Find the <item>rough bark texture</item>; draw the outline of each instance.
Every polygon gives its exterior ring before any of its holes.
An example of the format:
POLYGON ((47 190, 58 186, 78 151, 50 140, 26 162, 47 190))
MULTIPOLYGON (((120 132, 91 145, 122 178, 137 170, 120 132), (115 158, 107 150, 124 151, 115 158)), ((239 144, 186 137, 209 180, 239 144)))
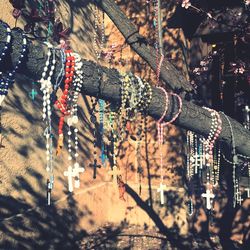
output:
MULTIPOLYGON (((84 74, 83 83, 83 93, 92 96, 98 96, 103 99, 106 100, 119 103, 120 99, 120 91, 121 77, 119 72, 115 69, 110 69, 98 65, 91 61, 83 60, 83 70, 84 74), (98 80, 101 76, 101 82, 98 80)), ((191 130, 199 134, 206 136, 209 134, 211 123, 211 116, 209 112, 191 102, 183 100, 183 107, 180 115, 175 124, 183 128, 191 130)), ((28 48, 28 53, 26 62, 18 71, 36 80, 40 79, 46 58, 46 47, 44 44, 37 42, 30 42, 28 48)), ((233 132, 235 140, 236 151, 241 154, 248 156, 250 156, 250 132, 246 129, 238 122, 230 118, 231 123, 233 128, 233 132)), ((148 114, 158 120, 161 116, 165 108, 165 94, 160 90, 154 87, 153 88, 153 97, 148 110, 148 114)), ((15 30, 12 34, 12 47, 10 55, 6 59, 5 70, 11 67, 11 65, 16 63, 22 43, 21 34, 15 30)), ((222 123, 222 131, 219 137, 219 140, 231 147, 232 137, 230 127, 223 114, 221 115, 222 123)), ((171 119, 178 109, 178 100, 175 98, 170 98, 169 108, 164 120, 166 121, 171 119)), ((1 25, 0 30, 0 51, 1 51, 6 37, 4 28, 1 25)), ((56 72, 60 72, 61 63, 58 57, 56 68, 56 72)))
MULTIPOLYGON (((149 64, 152 69, 156 72, 157 70, 157 61, 156 57, 157 53, 155 49, 148 44, 146 38, 139 34, 137 27, 131 23, 131 22, 127 17, 121 10, 113 0, 104 0, 106 1, 99 0, 95 0, 98 6, 106 13, 122 34, 124 36, 125 40, 138 55, 149 64)), ((161 69, 160 74, 160 78, 165 82, 167 86, 173 90, 178 91, 190 91, 193 89, 191 85, 184 77, 171 63, 164 59, 161 69)))

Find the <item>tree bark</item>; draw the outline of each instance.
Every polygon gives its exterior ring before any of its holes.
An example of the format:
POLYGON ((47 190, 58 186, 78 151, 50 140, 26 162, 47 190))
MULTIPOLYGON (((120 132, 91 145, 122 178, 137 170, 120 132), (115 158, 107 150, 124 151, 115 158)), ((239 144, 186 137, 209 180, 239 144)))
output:
MULTIPOLYGON (((105 100, 119 104, 120 102, 120 97, 121 75, 116 69, 111 69, 98 65, 93 62, 89 61, 83 59, 83 93, 92 96, 97 96, 105 100), (98 80, 101 76, 101 82, 98 80)), ((183 107, 180 115, 174 124, 186 129, 193 131, 204 136, 208 136, 211 124, 211 116, 208 111, 189 101, 183 100, 183 107)), ((47 49, 43 43, 29 40, 27 59, 25 63, 21 65, 19 72, 35 80, 40 79, 46 59, 47 49)), ((236 151, 241 154, 250 157, 250 131, 246 129, 239 123, 233 119, 229 118, 232 125, 235 142, 236 151)), ((165 94, 160 90, 152 86, 153 92, 152 100, 147 111, 149 115, 156 119, 159 119, 163 113, 165 108, 165 94)), ((21 33, 17 31, 12 31, 12 48, 6 59, 6 61, 3 66, 4 71, 10 69, 12 65, 15 65, 22 47, 22 42, 21 33)), ((232 138, 230 127, 224 115, 221 115, 222 123, 222 130, 218 140, 226 144, 231 148, 232 138)), ((179 106, 177 98, 172 97, 170 100, 168 110, 164 119, 166 121, 170 120, 177 111, 179 106)), ((6 37, 4 28, 0 25, 0 51, 2 50, 6 37)), ((60 72, 61 66, 61 62, 58 51, 57 55, 56 72, 55 77, 60 72)))
MULTIPOLYGON (((157 51, 153 47, 149 45, 146 38, 139 34, 137 27, 131 23, 131 22, 113 0, 95 0, 96 4, 106 13, 122 34, 124 36, 125 40, 138 55, 149 64, 149 65, 156 73, 157 69, 157 63, 156 65, 157 60, 156 55, 157 57, 157 51)), ((160 79, 162 79, 169 88, 175 91, 185 91, 189 92, 193 90, 192 85, 185 78, 168 60, 164 59, 161 68, 160 75, 160 79)))

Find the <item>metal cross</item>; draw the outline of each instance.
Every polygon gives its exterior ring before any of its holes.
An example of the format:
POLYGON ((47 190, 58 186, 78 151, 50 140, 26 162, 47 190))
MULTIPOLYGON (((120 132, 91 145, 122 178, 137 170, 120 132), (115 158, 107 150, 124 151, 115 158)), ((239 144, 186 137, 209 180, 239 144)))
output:
POLYGON ((241 194, 241 193, 238 189, 236 193, 235 192, 237 202, 240 206, 241 205, 243 200, 241 194))
POLYGON ((102 168, 100 167, 102 166, 97 164, 97 159, 94 159, 94 163, 93 164, 89 164, 90 167, 93 167, 94 171, 93 174, 93 178, 96 179, 97 172, 97 168, 102 168))
POLYGON ((245 191, 247 192, 247 198, 250 198, 250 187, 246 188, 245 187, 245 191))
POLYGON ((32 90, 29 94, 32 100, 34 100, 36 96, 38 93, 36 90, 32 89, 32 90))
POLYGON ((75 179, 75 188, 79 188, 80 186, 80 173, 82 173, 86 170, 85 169, 84 167, 80 167, 79 163, 75 163, 74 166, 73 170, 75 179))
POLYGON ((212 200, 215 196, 209 188, 207 188, 206 191, 206 193, 204 193, 203 192, 202 197, 206 198, 206 207, 209 211, 212 207, 211 204, 211 198, 212 200))
POLYGON ((195 170, 195 174, 199 173, 198 172, 198 167, 202 168, 203 162, 203 155, 198 154, 194 154, 196 155, 192 155, 190 158, 190 161, 195 170))
POLYGON ((113 184, 116 184, 117 182, 117 175, 118 177, 121 173, 121 170, 118 169, 117 166, 113 166, 112 170, 108 171, 108 175, 111 175, 113 179, 113 184))
POLYGON ((166 185, 161 182, 160 185, 160 186, 157 190, 157 192, 160 192, 160 200, 162 206, 165 202, 164 195, 164 191, 166 191, 166 185))
POLYGON ((47 204, 50 205, 51 205, 51 198, 52 184, 50 180, 48 178, 47 180, 47 204))
POLYGON ((72 166, 69 166, 68 169, 69 170, 64 172, 64 176, 67 176, 68 178, 68 188, 69 192, 73 192, 73 183, 72 178, 75 177, 75 173, 72 168, 72 166))

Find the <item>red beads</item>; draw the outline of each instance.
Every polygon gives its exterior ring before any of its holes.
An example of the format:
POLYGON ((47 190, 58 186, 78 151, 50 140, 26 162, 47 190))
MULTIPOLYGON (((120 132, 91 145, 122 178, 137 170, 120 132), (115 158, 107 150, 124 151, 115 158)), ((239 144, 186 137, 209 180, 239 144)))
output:
POLYGON ((70 50, 65 50, 66 57, 66 61, 65 66, 66 64, 65 73, 65 77, 64 84, 65 82, 63 93, 59 100, 56 101, 55 104, 62 114, 60 118, 59 125, 58 129, 59 135, 63 134, 63 130, 64 120, 65 116, 68 115, 67 106, 67 104, 69 89, 73 80, 74 73, 75 57, 71 55, 72 51, 70 50))

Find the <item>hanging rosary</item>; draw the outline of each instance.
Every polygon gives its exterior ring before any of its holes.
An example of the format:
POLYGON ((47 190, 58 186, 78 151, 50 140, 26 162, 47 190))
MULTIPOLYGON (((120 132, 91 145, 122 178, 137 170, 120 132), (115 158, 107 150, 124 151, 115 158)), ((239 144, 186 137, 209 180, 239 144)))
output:
MULTIPOLYGON (((23 61, 26 55, 27 51, 27 40, 26 36, 21 29, 17 28, 15 28, 11 30, 14 31, 21 31, 22 35, 22 49, 21 51, 18 59, 16 65, 14 65, 12 70, 7 72, 7 75, 4 75, 1 71, 0 74, 0 106, 8 92, 9 87, 13 84, 15 80, 15 76, 16 72, 23 61)), ((10 37, 10 33, 9 28, 6 23, 6 25, 3 26, 6 26, 7 33, 7 37, 4 49, 2 52, 1 58, 5 57, 6 52, 9 48, 11 39, 10 37)), ((1 63, 2 58, 0 62, 1 63)))
POLYGON ((58 137, 57 149, 56 154, 59 155, 62 149, 63 145, 63 137, 64 139, 63 133, 63 129, 65 116, 69 115, 68 114, 67 107, 67 103, 70 87, 73 81, 74 72, 75 68, 75 59, 73 55, 72 57, 72 51, 70 50, 65 50, 66 60, 65 76, 63 93, 60 99, 55 102, 55 104, 60 111, 61 115, 59 120, 58 133, 59 139, 58 137))
POLYGON ((80 173, 83 173, 85 171, 85 167, 80 167, 78 160, 79 155, 78 150, 79 149, 78 130, 76 126, 79 120, 77 112, 78 112, 78 107, 77 103, 79 95, 79 92, 81 92, 83 77, 82 64, 80 56, 76 53, 72 53, 75 63, 75 72, 73 82, 72 91, 68 95, 68 100, 67 113, 69 114, 67 119, 68 131, 67 136, 68 134, 68 162, 69 160, 68 170, 64 172, 64 175, 68 177, 68 188, 69 192, 73 192, 73 188, 80 188, 80 173), (72 146, 72 139, 74 139, 74 149, 72 146), (74 187, 73 186, 73 182, 72 178, 74 178, 74 187), (74 164, 73 162, 74 159, 74 164))

